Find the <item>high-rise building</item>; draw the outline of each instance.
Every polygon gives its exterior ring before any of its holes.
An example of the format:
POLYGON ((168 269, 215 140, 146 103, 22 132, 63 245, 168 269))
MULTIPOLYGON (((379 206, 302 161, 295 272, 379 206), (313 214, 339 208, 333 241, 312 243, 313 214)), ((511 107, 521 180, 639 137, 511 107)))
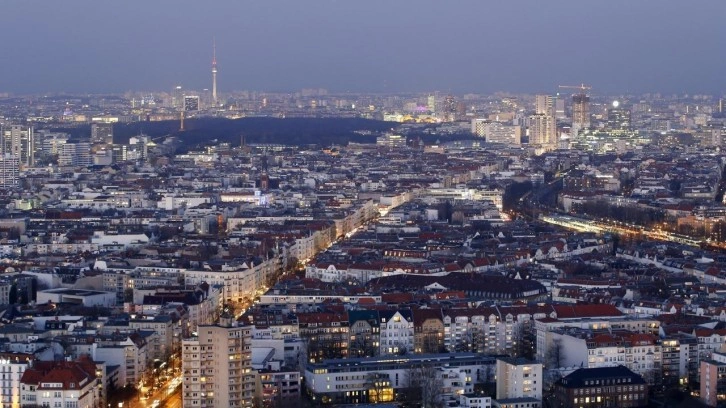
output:
POLYGON ((86 167, 93 164, 93 160, 91 154, 91 145, 86 142, 67 142, 60 147, 58 154, 58 165, 61 166, 86 167))
POLYGON ((631 111, 623 106, 617 101, 613 101, 611 108, 608 109, 607 114, 607 128, 614 130, 629 130, 631 126, 631 111))
POLYGON ((45 129, 34 132, 35 138, 36 159, 43 156, 53 156, 58 154, 60 147, 67 142, 70 137, 70 134, 59 132, 54 132, 45 129))
POLYGON ((0 155, 9 154, 18 158, 21 166, 28 167, 34 165, 34 159, 35 151, 33 130, 32 126, 16 125, 10 125, 1 129, 0 134, 0 155))
POLYGON ((529 145, 535 145, 542 146, 546 148, 556 146, 556 127, 554 117, 542 114, 537 114, 529 116, 529 145))
POLYGON ((485 118, 475 118, 471 120, 471 133, 475 134, 476 136, 483 137, 485 136, 486 128, 487 124, 492 122, 485 118))
POLYGON ((212 106, 216 107, 218 102, 217 95, 217 72, 216 49, 216 42, 213 42, 213 48, 212 71, 212 106))
POLYGON ((197 335, 182 342, 183 393, 182 397, 183 407, 213 408, 220 407, 252 407, 255 389, 255 377, 251 367, 251 350, 250 352, 252 326, 238 326, 236 321, 230 318, 222 318, 219 325, 200 325, 197 329, 197 335))
POLYGON ((556 120, 566 119, 566 117, 565 100, 564 99, 560 97, 559 92, 556 96, 555 107, 555 116, 556 120))
POLYGON ((582 93, 577 93, 572 96, 572 125, 573 129, 580 130, 585 129, 590 127, 590 109, 589 105, 590 99, 589 95, 582 93))
POLYGON ((535 95, 535 114, 540 115, 546 115, 550 116, 555 117, 555 112, 557 97, 552 95, 535 95))
POLYGON ((123 162, 128 160, 128 146, 123 144, 114 144, 111 148, 112 162, 114 163, 123 162))
POLYGON ((428 111, 432 114, 436 114, 436 99, 435 95, 429 95, 427 99, 427 107, 428 111))
POLYGON ((94 145, 109 145, 113 144, 113 123, 93 123, 91 126, 91 143, 94 145))
POLYGON ((18 158, 8 153, 4 154, 0 154, 0 188, 4 188, 17 186, 19 179, 19 170, 20 164, 18 158))
POLYGON ((711 407, 721 406, 726 400, 726 354, 718 352, 714 352, 709 360, 702 360, 700 363, 700 396, 702 401, 706 404, 711 407))
POLYGON ((171 107, 177 109, 182 109, 184 105, 184 97, 183 90, 182 86, 178 85, 172 90, 171 101, 171 107))
POLYGON ((480 118, 476 118, 471 120, 471 130, 475 135, 486 138, 486 142, 493 143, 513 144, 517 145, 521 144, 522 127, 515 125, 508 125, 503 123, 480 118))
POLYGON ((198 111, 200 108, 200 100, 199 96, 193 95, 186 95, 188 96, 184 96, 184 111, 198 111))

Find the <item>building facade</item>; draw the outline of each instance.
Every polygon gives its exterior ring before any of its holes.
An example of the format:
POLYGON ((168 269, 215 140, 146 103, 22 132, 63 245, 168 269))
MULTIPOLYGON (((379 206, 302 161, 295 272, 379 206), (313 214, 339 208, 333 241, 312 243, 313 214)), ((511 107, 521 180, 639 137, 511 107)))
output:
POLYGON ((598 408, 603 407, 644 407, 648 405, 648 386, 644 379, 623 366, 601 368, 578 369, 555 383, 555 407, 572 408, 585 406, 598 408))
POLYGON ((533 399, 541 403, 543 386, 542 364, 531 361, 521 358, 498 358, 496 364, 496 400, 533 399))
POLYGON ((700 362, 700 395, 701 401, 710 407, 714 407, 718 406, 726 401, 726 353, 714 352, 711 359, 705 360, 700 362))
POLYGON ((182 340, 182 351, 183 390, 182 397, 183 407, 215 408, 220 407, 252 407, 255 391, 255 376, 252 371, 250 350, 252 326, 239 326, 232 319, 221 319, 220 325, 199 326, 197 336, 182 340))

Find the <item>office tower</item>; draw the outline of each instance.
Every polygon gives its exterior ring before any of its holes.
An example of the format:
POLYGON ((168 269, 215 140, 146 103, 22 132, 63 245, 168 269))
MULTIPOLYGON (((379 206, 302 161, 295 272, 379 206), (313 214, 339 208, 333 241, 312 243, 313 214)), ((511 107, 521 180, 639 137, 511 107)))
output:
POLYGON ((456 102, 455 98, 451 95, 447 95, 444 99, 443 108, 443 114, 444 112, 443 120, 447 121, 451 121, 455 120, 456 110, 456 102))
POLYGON ((630 110, 621 105, 618 101, 614 101, 611 108, 608 109, 607 114, 607 128, 614 130, 629 130, 631 126, 631 114, 630 110))
POLYGON ((561 120, 566 119, 565 99, 561 98, 559 94, 557 94, 555 98, 556 98, 555 105, 555 119, 557 120, 561 120))
POLYGON ((26 167, 34 166, 34 155, 35 153, 33 129, 31 126, 15 125, 11 125, 2 128, 0 134, 1 138, 0 142, 0 155, 9 154, 18 158, 21 166, 26 167))
POLYGON ((60 147, 58 155, 58 165, 62 166, 85 167, 93 164, 91 153, 91 145, 86 142, 67 142, 60 147))
POLYGON ((589 95, 582 93, 577 93, 572 96, 572 128, 578 130, 586 129, 590 127, 590 113, 589 104, 590 100, 589 95))
POLYGON ((535 114, 540 115, 546 115, 550 116, 555 117, 555 110, 557 98, 551 95, 535 95, 535 114))
POLYGON ((130 137, 127 152, 127 160, 138 160, 143 161, 148 160, 148 152, 149 146, 153 144, 153 143, 150 137, 143 135, 130 137))
POLYGON ((492 122, 490 120, 483 118, 475 118, 471 120, 471 133, 477 136, 481 137, 485 137, 486 129, 487 124, 492 122))
POLYGON ((212 106, 216 107, 218 102, 217 97, 217 72, 216 49, 216 42, 213 42, 213 48, 212 71, 212 106))
POLYGON ((200 107, 200 100, 199 96, 194 95, 196 96, 184 96, 184 100, 183 109, 185 111, 198 111, 200 107))
POLYGON ((172 95, 171 106, 176 109, 181 109, 183 108, 184 100, 184 96, 182 86, 178 85, 172 91, 172 95))
POLYGON ((429 95, 427 99, 427 107, 428 111, 432 114, 436 114, 436 99, 435 95, 429 95))
POLYGON ((529 144, 534 145, 543 146, 547 148, 553 148, 557 142, 556 137, 556 126, 553 116, 541 114, 537 114, 529 116, 529 144))
POLYGON ((219 325, 199 325, 196 336, 183 340, 182 347, 183 392, 182 397, 183 407, 215 408, 220 407, 252 407, 255 388, 255 377, 251 369, 251 353, 250 348, 252 326, 238 326, 236 321, 230 318, 221 318, 219 325))
POLYGON ((114 144, 111 148, 112 162, 114 163, 123 162, 128 160, 128 146, 121 144, 114 144))
POLYGON ((0 188, 4 188, 17 186, 19 179, 19 171, 20 163, 18 158, 8 153, 4 154, 0 154, 0 188))
POLYGON ((480 137, 484 137, 488 143, 496 143, 513 144, 517 145, 521 144, 521 138, 522 128, 517 125, 508 125, 503 123, 480 118, 476 118, 471 120, 471 132, 480 137))
POLYGON ((96 145, 109 145, 113 144, 113 123, 93 123, 91 126, 91 144, 96 145))
POLYGON ((485 126, 485 132, 484 136, 487 143, 500 143, 513 145, 517 145, 521 144, 522 127, 515 125, 507 125, 497 122, 493 122, 485 126))

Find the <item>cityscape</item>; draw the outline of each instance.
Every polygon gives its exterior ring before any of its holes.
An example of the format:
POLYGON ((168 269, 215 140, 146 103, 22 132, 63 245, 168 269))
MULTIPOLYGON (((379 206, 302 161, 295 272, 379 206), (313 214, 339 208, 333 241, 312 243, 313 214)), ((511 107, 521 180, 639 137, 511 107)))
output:
MULTIPOLYGON (((240 42, 225 28, 235 6, 228 4, 230 16, 183 45, 191 62, 159 81, 152 61, 143 61, 155 86, 146 77, 85 71, 60 82, 49 72, 78 59, 91 65, 103 55, 55 55, 58 65, 33 84, 11 66, 0 70, 0 408, 228 408, 378 407, 395 408, 726 407, 726 151, 726 83, 696 66, 668 67, 690 71, 689 79, 645 80, 625 88, 607 73, 583 64, 578 75, 549 75, 547 66, 560 57, 543 58, 535 87, 529 79, 472 78, 469 88, 450 81, 456 71, 466 80, 467 69, 443 71, 439 82, 418 74, 389 54, 391 71, 370 87, 370 66, 345 65, 345 56, 371 52, 364 42, 341 45, 321 36, 319 48, 279 50, 300 60, 283 74, 270 64, 268 77, 242 78, 240 42), (304 69, 321 55, 342 61, 327 71, 304 69), (335 70, 347 73, 345 86, 340 86, 335 70)), ((300 14, 323 27, 287 32, 284 38, 344 32, 378 22, 384 34, 393 29, 387 16, 364 23, 352 17, 366 6, 325 3, 330 20, 300 14)), ((255 33, 254 42, 275 44, 275 33, 306 7, 281 2, 279 21, 265 20, 266 11, 245 3, 249 28, 269 22, 271 33, 255 33)), ((632 5, 633 25, 624 20, 622 29, 646 30, 648 6, 632 5)), ((413 12, 400 23, 406 30, 437 16, 413 12)), ((193 6, 182 5, 169 13, 181 21, 195 16, 193 6)), ((459 28, 450 21, 433 30, 445 39, 459 28)), ((20 43, 56 45, 51 37, 18 39, 20 43)), ((151 32, 142 15, 130 36, 151 32)), ((11 17, 28 5, 0 5, 11 17)), ((151 38, 137 49, 142 56, 155 47, 151 38)), ((505 12, 511 5, 470 5, 505 12)), ((675 16, 672 3, 664 0, 664 13, 675 16)), ((377 32, 368 32, 370 43, 380 46, 377 32)), ((119 20, 127 21, 126 6, 119 6, 119 20)), ((644 66, 656 57, 642 51, 644 66)), ((415 50, 399 51, 415 61, 415 50)))

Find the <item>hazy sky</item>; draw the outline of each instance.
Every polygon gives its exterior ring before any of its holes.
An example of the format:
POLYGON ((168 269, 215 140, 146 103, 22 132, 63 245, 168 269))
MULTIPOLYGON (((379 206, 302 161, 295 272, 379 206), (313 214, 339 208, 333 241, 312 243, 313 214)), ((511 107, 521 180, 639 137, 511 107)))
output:
POLYGON ((0 0, 0 50, 0 92, 28 93, 45 92, 116 92, 130 90, 169 90, 176 84, 195 89, 211 88, 212 37, 216 37, 219 90, 255 90, 286 91, 309 87, 323 87, 335 91, 415 91, 490 92, 495 91, 554 92, 558 84, 593 84, 595 93, 645 92, 653 91, 723 94, 726 90, 726 0, 275 0, 0 0))

